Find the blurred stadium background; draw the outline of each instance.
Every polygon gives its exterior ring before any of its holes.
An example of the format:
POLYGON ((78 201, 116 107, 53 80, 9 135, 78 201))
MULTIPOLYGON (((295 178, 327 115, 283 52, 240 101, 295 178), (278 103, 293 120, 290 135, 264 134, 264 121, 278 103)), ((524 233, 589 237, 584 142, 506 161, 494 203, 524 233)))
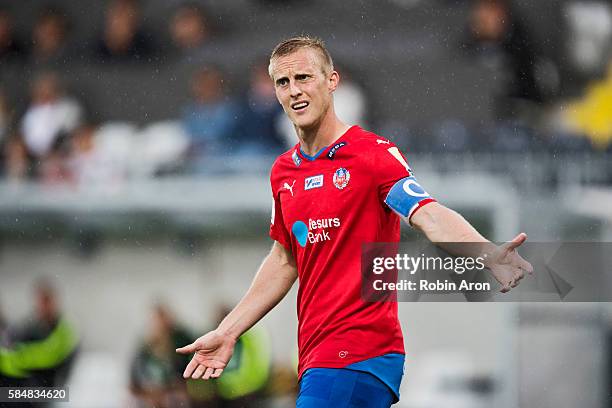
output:
MULTIPOLYGON (((524 230, 532 241, 611 241, 612 235, 612 6, 608 0, 574 0, 463 1, 459 0, 300 1, 213 0, 188 2, 152 0, 74 1, 2 0, 0 4, 0 377, 2 384, 68 384, 73 407, 222 406, 292 406, 296 345, 295 290, 258 325, 259 330, 243 347, 244 358, 235 363, 258 375, 246 375, 211 388, 191 383, 186 390, 174 372, 183 364, 172 355, 173 344, 193 338, 214 325, 220 313, 239 299, 271 243, 267 235, 270 207, 268 171, 275 155, 297 142, 276 101, 266 73, 268 53, 280 39, 305 32, 325 39, 344 82, 335 97, 340 117, 391 138, 402 147, 421 182, 443 203, 459 211, 492 240, 505 240, 524 230)), ((400 314, 406 338, 407 360, 400 407, 604 408, 612 406, 612 308, 607 304, 458 304, 400 303, 400 314)), ((420 239, 407 229, 404 239, 420 239)))

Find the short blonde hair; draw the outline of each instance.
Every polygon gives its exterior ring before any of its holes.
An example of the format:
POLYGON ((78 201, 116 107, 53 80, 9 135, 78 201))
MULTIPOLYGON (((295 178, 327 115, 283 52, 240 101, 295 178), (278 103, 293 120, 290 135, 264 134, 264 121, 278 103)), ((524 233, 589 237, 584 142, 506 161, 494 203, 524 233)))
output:
POLYGON ((272 79, 272 62, 276 59, 283 56, 289 55, 303 48, 310 48, 318 51, 322 58, 322 62, 321 66, 325 74, 333 70, 333 61, 331 56, 324 43, 320 38, 307 36, 297 36, 284 40, 277 45, 273 50, 270 57, 270 62, 268 70, 269 75, 272 79))

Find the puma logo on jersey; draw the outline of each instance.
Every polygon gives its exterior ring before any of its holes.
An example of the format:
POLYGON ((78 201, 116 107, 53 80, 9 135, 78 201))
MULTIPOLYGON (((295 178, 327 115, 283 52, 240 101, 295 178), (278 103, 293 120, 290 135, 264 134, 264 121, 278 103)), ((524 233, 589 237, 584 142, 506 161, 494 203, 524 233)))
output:
POLYGON ((289 185, 286 181, 282 187, 290 191, 292 198, 294 195, 293 188, 295 184, 296 180, 295 179, 291 185, 289 185))
POLYGON ((387 140, 378 139, 375 141, 379 144, 389 144, 391 143, 387 140))

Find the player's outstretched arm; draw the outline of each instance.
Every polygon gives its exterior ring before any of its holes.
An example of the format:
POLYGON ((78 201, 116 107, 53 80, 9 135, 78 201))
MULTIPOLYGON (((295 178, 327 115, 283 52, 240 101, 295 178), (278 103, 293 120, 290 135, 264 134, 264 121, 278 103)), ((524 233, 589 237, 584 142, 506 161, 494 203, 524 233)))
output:
POLYGON ((468 246, 464 249, 475 253, 453 254, 461 256, 477 256, 487 254, 485 265, 492 273, 495 278, 502 286, 501 291, 506 292, 517 285, 524 276, 524 272, 533 273, 533 266, 521 257, 516 250, 527 239, 527 235, 523 233, 518 234, 513 240, 500 246, 495 245, 486 239, 458 213, 434 201, 422 207, 410 218, 410 223, 425 234, 429 240, 451 253, 456 251, 456 247, 445 247, 444 243, 456 243, 460 242, 475 243, 482 243, 482 247, 468 246))
POLYGON ((180 354, 195 354, 183 373, 183 378, 203 379, 216 378, 220 376, 232 356, 237 339, 258 321, 279 302, 288 292, 297 278, 297 268, 292 254, 279 243, 275 242, 269 255, 265 258, 256 275, 248 291, 239 303, 224 319, 216 329, 196 339, 193 343, 175 350, 180 354))

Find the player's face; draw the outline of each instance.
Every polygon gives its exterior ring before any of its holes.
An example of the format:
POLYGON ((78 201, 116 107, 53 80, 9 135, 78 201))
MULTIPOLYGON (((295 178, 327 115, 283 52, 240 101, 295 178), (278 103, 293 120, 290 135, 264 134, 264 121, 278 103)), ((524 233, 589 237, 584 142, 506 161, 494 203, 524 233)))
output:
POLYGON ((338 83, 338 74, 334 71, 324 72, 322 58, 316 49, 302 48, 291 54, 276 58, 272 64, 272 74, 277 98, 290 119, 298 128, 307 129, 317 126, 324 117, 332 103, 332 94, 338 83))

